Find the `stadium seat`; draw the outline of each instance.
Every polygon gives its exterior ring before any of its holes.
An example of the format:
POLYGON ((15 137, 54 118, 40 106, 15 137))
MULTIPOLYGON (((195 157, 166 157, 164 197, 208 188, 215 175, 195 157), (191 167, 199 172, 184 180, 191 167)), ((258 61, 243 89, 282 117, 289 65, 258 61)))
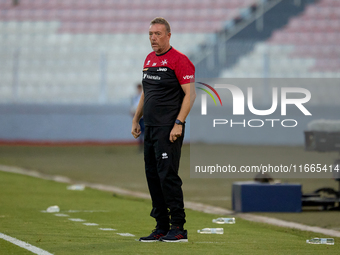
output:
POLYGON ((14 96, 10 88, 13 77, 13 64, 19 60, 19 71, 18 88, 20 99, 26 102, 94 102, 98 101, 99 85, 104 72, 106 77, 109 102, 121 102, 130 97, 134 92, 134 84, 141 81, 141 70, 145 57, 152 50, 147 35, 150 20, 157 16, 163 16, 171 22, 173 35, 171 43, 174 47, 187 54, 212 34, 222 28, 224 22, 237 16, 241 8, 251 5, 256 0, 218 0, 214 1, 204 0, 169 0, 134 0, 128 1, 76 0, 72 1, 66 0, 51 1, 43 0, 22 0, 18 6, 12 6, 11 1, 0 0, 0 49, 6 50, 6 55, 0 50, 0 55, 5 57, 0 59, 3 81, 0 87, 0 103, 10 101, 14 96), (107 69, 106 74, 103 68, 107 69))
POLYGON ((275 65, 270 65, 270 72, 271 77, 310 77, 317 78, 324 77, 335 78, 340 76, 340 65, 339 61, 340 53, 340 47, 338 46, 340 39, 340 1, 335 0, 321 0, 306 7, 306 9, 302 14, 291 19, 285 27, 274 32, 267 42, 255 45, 254 51, 238 61, 236 65, 229 70, 223 72, 222 77, 226 76, 231 77, 233 73, 238 75, 244 73, 248 70, 256 71, 253 75, 258 77, 262 75, 259 61, 253 61, 261 58, 265 52, 268 52, 271 62, 275 62, 275 65))

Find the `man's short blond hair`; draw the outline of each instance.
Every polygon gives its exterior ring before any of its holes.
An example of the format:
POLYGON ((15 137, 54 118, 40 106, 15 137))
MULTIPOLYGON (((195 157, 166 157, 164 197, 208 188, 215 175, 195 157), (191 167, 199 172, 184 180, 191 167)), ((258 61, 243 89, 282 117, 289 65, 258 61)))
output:
POLYGON ((153 19, 150 23, 150 25, 158 24, 162 24, 165 25, 166 30, 169 34, 171 31, 170 25, 168 21, 162 17, 157 17, 153 19))

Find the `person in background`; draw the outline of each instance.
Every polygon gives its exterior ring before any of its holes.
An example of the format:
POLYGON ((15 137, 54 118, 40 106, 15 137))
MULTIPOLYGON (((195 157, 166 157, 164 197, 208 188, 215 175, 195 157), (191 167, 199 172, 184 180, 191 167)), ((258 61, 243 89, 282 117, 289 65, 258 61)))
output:
MULTIPOLYGON (((130 112, 133 118, 135 116, 136 110, 138 106, 143 90, 142 86, 139 82, 136 87, 137 92, 131 99, 131 105, 130 112)), ((141 129, 141 133, 138 139, 139 147, 139 151, 141 152, 143 151, 144 143, 144 120, 142 116, 139 121, 140 129, 141 129)))

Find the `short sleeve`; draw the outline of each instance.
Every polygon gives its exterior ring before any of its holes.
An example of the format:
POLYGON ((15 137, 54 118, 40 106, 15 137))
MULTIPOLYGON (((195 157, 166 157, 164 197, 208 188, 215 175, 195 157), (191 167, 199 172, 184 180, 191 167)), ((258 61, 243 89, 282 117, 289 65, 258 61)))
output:
POLYGON ((181 55, 179 58, 177 64, 176 62, 176 66, 175 73, 178 80, 181 85, 186 84, 192 82, 195 78, 195 67, 192 63, 185 55, 181 55))
POLYGON ((143 67, 143 69, 146 68, 147 65, 151 62, 152 58, 155 53, 154 52, 150 52, 152 53, 149 53, 145 59, 143 67))

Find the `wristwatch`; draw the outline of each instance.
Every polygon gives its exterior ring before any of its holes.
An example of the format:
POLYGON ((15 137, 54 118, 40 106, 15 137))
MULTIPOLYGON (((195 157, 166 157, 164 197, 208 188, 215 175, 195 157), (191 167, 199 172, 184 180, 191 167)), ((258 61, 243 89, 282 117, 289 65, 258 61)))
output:
POLYGON ((187 122, 184 121, 184 122, 179 121, 181 120, 176 119, 175 124, 179 125, 183 125, 187 122))

